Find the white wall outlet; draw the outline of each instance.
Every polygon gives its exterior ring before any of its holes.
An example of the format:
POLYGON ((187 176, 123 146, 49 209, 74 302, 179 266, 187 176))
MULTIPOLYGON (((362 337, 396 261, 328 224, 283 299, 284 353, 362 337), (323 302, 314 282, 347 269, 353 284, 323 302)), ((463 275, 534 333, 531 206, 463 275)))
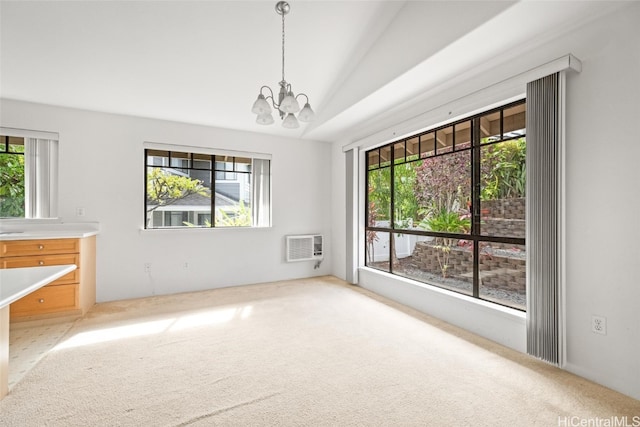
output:
POLYGON ((592 332, 604 335, 606 335, 606 318, 604 317, 592 315, 591 325, 592 331, 592 332))
POLYGON ((151 269, 151 263, 145 263, 144 266, 144 272, 146 273, 150 273, 151 269))
POLYGON ((183 269, 186 270, 189 268, 189 263, 185 261, 183 264, 183 269))
POLYGON ((77 207, 76 210, 76 216, 81 217, 85 215, 85 209, 82 207, 77 207))

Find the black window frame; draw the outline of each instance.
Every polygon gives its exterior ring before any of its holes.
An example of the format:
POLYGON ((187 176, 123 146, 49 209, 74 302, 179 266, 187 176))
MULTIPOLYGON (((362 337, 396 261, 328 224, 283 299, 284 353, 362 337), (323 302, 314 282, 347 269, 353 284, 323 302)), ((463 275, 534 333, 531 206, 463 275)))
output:
POLYGON ((215 222, 215 210, 216 206, 215 202, 216 188, 216 174, 221 172, 226 173, 241 174, 248 175, 248 182, 251 182, 252 168, 248 170, 241 170, 237 164, 247 164, 244 162, 240 163, 236 163, 236 158, 241 159, 249 159, 253 164, 253 158, 244 156, 238 156, 215 154, 209 154, 196 152, 149 148, 144 148, 144 228, 149 230, 170 229, 183 229, 188 227, 182 226, 149 227, 148 214, 148 209, 149 199, 147 186, 148 182, 148 172, 149 168, 172 169, 183 171, 197 170, 210 172, 210 185, 204 187, 209 189, 211 196, 210 210, 209 214, 211 218, 210 222, 210 226, 195 224, 194 228, 230 228, 226 226, 216 226, 215 222), (149 157, 154 155, 149 152, 158 152, 167 153, 167 165, 157 165, 149 164, 149 157), (172 153, 187 154, 187 157, 176 155, 175 159, 186 159, 187 166, 171 166, 172 153), (216 167, 219 156, 232 161, 225 160, 225 163, 232 163, 231 169, 220 169, 216 167), (194 156, 198 156, 195 160, 200 161, 208 161, 204 158, 208 156, 209 168, 195 167, 194 156))
MULTIPOLYGON (((369 226, 370 211, 369 190, 365 191, 364 222, 365 237, 370 232, 405 234, 471 241, 473 252, 473 269, 472 294, 460 293, 478 299, 522 311, 526 310, 482 298, 480 294, 480 276, 479 271, 480 243, 485 242, 526 246, 526 238, 483 235, 481 231, 481 211, 480 207, 481 181, 481 149, 491 145, 526 137, 526 126, 523 134, 505 136, 504 127, 504 111, 519 105, 526 104, 526 99, 521 99, 459 120, 393 141, 365 152, 365 183, 369 183, 369 172, 390 167, 390 197, 389 227, 369 226), (420 161, 427 158, 451 155, 465 151, 470 151, 471 173, 471 228, 469 233, 453 233, 411 229, 397 227, 395 216, 395 205, 394 170, 397 165, 420 161), (500 127, 499 138, 483 142, 481 136, 480 121, 481 117, 496 113, 500 113, 500 127), (469 147, 456 149, 455 132, 456 126, 467 122, 471 123, 471 143, 469 147), (437 133, 449 128, 453 130, 451 149, 443 153, 438 153, 437 133), (423 138, 430 135, 434 136, 434 151, 424 151, 424 153, 434 153, 423 157, 423 138), (407 154, 408 141, 418 138, 418 155, 407 154), (396 147, 400 144, 404 144, 404 153, 400 154, 401 161, 396 161, 396 147), (370 152, 378 159, 377 167, 370 164, 370 152), (389 154, 383 165, 383 150, 389 154)), ((392 260, 395 250, 394 239, 390 239, 389 250, 389 265, 387 273, 395 274, 392 260)), ((430 285, 456 291, 429 281, 430 285)), ((370 265, 365 256, 365 267, 370 265)), ((367 238, 365 238, 365 252, 367 251, 367 238)))

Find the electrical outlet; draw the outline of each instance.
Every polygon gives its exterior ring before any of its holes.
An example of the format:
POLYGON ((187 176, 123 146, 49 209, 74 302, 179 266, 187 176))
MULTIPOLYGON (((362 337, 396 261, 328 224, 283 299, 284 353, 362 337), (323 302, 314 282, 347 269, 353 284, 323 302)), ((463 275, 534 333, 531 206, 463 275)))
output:
POLYGON ((85 215, 85 209, 82 207, 77 207, 76 210, 76 216, 81 217, 85 215))
POLYGON ((189 268, 189 263, 185 261, 183 264, 183 269, 186 270, 189 268))
POLYGON ((151 269, 151 263, 145 263, 144 266, 144 272, 146 273, 150 273, 151 269))
POLYGON ((592 315, 592 319, 591 323, 592 327, 592 332, 599 334, 606 335, 606 318, 604 317, 592 315))

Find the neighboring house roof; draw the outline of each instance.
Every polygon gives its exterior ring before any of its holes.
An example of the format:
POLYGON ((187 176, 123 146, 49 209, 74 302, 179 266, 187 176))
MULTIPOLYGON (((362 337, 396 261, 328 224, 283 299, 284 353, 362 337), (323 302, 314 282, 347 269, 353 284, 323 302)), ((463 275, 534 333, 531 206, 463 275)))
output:
MULTIPOLYGON (((210 206, 211 202, 210 197, 197 194, 191 194, 172 203, 162 206, 178 206, 182 207, 189 206, 210 206)), ((221 194, 216 192, 214 201, 216 207, 234 207, 238 205, 238 202, 231 199, 221 194)), ((147 206, 156 206, 153 200, 147 200, 147 206)))

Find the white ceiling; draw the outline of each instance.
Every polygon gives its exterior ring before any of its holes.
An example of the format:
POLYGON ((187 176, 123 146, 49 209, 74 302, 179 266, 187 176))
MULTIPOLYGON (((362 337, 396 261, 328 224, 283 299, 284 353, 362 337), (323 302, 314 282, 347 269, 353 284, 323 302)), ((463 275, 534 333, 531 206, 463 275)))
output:
POLYGON ((84 109, 328 141, 343 137, 362 123, 375 123, 390 105, 396 108, 417 100, 423 94, 446 89, 461 76, 467 77, 516 51, 547 41, 612 9, 615 2, 451 1, 290 1, 292 11, 286 18, 286 52, 285 75, 295 92, 306 92, 317 115, 317 121, 291 131, 276 125, 258 126, 250 109, 262 84, 276 88, 281 76, 281 17, 274 12, 275 1, 235 1, 1 1, 0 6, 0 97, 84 109))

